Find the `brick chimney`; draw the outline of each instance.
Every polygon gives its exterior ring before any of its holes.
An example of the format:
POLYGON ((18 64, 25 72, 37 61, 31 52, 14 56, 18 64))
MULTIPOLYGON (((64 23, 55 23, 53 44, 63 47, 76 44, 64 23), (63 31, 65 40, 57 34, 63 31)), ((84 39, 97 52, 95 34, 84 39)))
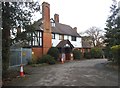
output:
POLYGON ((54 15, 54 20, 57 22, 59 22, 59 15, 57 14, 54 15))
POLYGON ((48 2, 43 2, 42 5, 42 11, 43 25, 43 54, 46 54, 51 46, 52 46, 52 39, 51 30, 50 17, 50 4, 46 3, 48 2))

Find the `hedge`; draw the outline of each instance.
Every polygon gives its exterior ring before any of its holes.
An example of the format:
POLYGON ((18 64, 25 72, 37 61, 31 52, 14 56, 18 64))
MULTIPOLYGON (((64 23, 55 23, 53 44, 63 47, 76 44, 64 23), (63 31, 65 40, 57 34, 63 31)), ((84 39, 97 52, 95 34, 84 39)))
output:
POLYGON ((91 58, 102 58, 103 54, 102 56, 102 49, 98 48, 92 48, 90 52, 91 54, 91 58))
POLYGON ((47 55, 43 55, 38 61, 38 63, 46 63, 51 64, 55 64, 56 62, 54 58, 54 57, 51 56, 46 54, 47 55))
POLYGON ((78 50, 74 50, 72 51, 73 55, 73 58, 76 59, 81 59, 81 52, 78 50))
POLYGON ((102 49, 98 48, 93 48, 89 51, 91 52, 85 51, 84 54, 84 58, 88 59, 95 58, 102 58, 103 57, 103 53, 102 49))
POLYGON ((116 62, 120 63, 120 54, 119 56, 120 52, 120 45, 116 45, 111 47, 113 57, 113 61, 116 62))

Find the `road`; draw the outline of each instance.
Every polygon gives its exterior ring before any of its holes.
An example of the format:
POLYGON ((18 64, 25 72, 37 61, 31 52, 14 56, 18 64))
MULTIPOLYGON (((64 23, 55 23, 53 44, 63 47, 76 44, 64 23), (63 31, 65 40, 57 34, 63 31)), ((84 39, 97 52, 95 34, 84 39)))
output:
POLYGON ((110 69, 105 67, 104 64, 108 62, 107 61, 106 59, 94 59, 90 60, 86 60, 76 61, 71 61, 63 64, 59 64, 47 66, 41 67, 31 67, 30 70, 31 70, 29 75, 27 75, 23 78, 17 78, 12 81, 6 85, 9 86, 118 86, 118 74, 117 70, 110 69))

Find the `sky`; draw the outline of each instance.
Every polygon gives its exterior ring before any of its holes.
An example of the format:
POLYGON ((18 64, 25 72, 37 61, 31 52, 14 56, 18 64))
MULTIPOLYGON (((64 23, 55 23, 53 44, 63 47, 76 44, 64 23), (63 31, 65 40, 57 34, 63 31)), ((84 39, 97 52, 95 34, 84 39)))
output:
MULTIPOLYGON (((110 14, 110 7, 112 3, 112 0, 34 0, 37 1, 40 3, 40 6, 44 1, 49 3, 50 5, 50 18, 54 18, 54 13, 59 14, 59 22, 65 24, 69 25, 74 28, 75 27, 77 27, 77 31, 78 33, 83 32, 90 28, 90 27, 95 26, 103 30, 104 30, 106 21, 108 17, 110 14)), ((40 18, 41 16, 42 15, 39 14, 35 15, 35 17, 36 20, 40 18)), ((120 1, 120 0, 117 0, 117 2, 120 1)))

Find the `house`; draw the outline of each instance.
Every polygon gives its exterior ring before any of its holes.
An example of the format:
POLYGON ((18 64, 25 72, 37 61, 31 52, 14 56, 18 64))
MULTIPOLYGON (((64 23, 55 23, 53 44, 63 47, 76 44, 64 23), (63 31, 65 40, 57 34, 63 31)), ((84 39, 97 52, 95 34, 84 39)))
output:
POLYGON ((50 4, 46 3, 47 2, 43 2, 42 5, 42 18, 38 20, 38 21, 34 23, 34 25, 36 29, 35 34, 28 34, 33 36, 32 39, 33 37, 32 41, 29 42, 29 46, 33 46, 30 48, 32 48, 32 52, 34 52, 34 55, 39 58, 40 57, 44 54, 46 54, 49 49, 49 48, 54 47, 58 47, 61 53, 66 53, 66 58, 68 58, 69 60, 71 50, 74 48, 81 48, 82 46, 81 37, 77 32, 77 27, 72 28, 71 26, 64 24, 60 23, 59 20, 59 15, 57 14, 54 15, 54 19, 50 19, 50 4))
POLYGON ((81 42, 82 40, 82 46, 83 47, 79 48, 84 55, 84 52, 89 52, 93 46, 89 36, 82 36, 81 39, 82 37, 81 42))

